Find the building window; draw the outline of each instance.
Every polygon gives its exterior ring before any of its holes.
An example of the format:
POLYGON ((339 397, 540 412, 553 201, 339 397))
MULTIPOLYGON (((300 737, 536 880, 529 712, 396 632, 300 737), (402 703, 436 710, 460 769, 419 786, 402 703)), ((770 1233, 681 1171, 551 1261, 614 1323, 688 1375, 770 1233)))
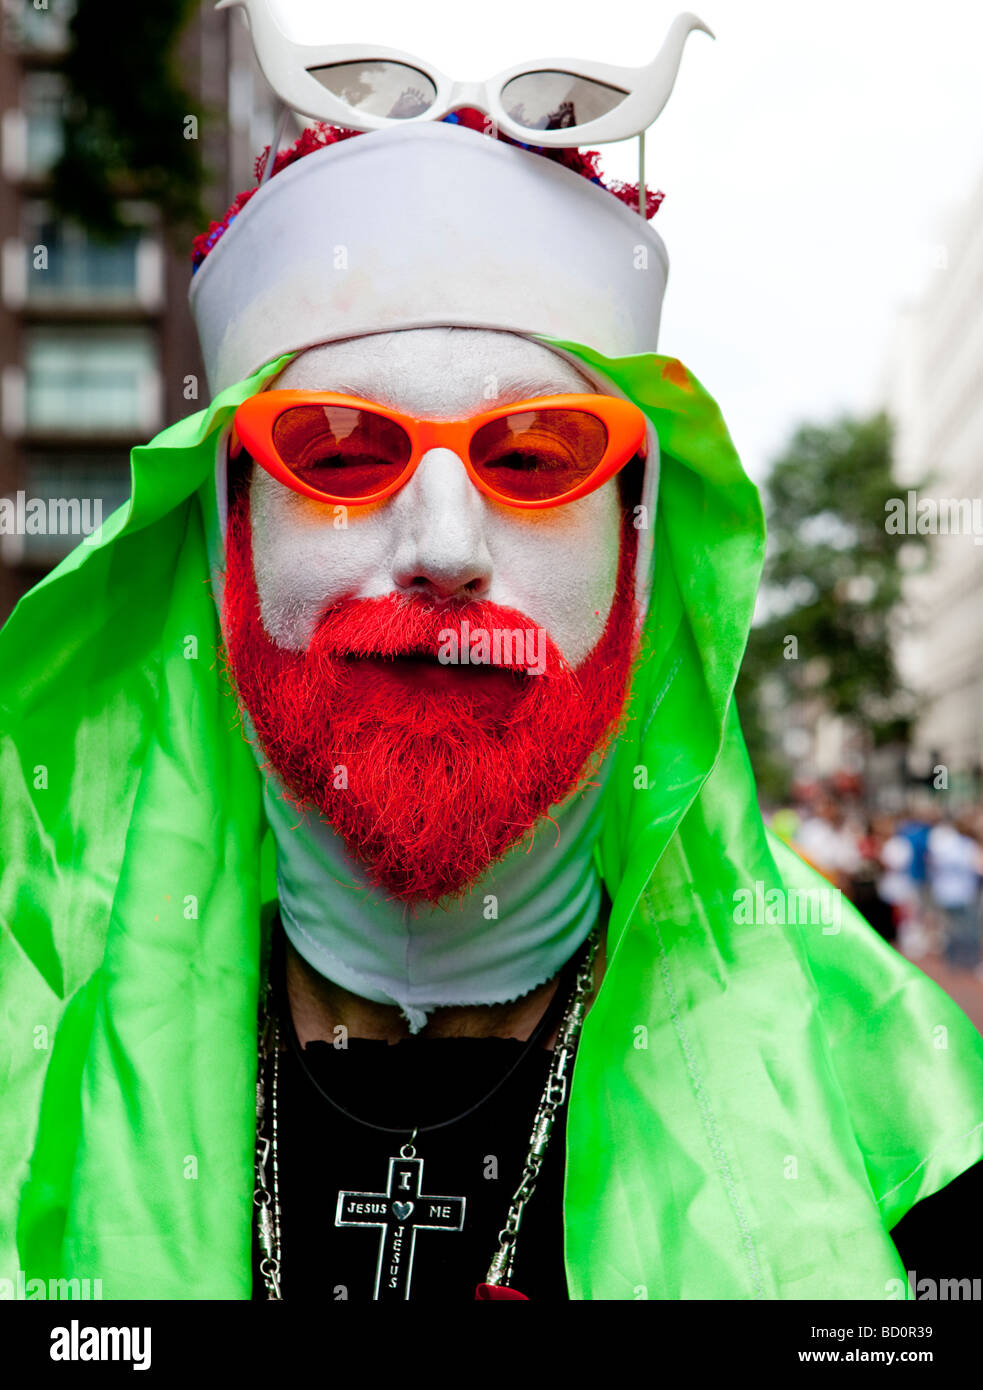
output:
POLYGON ((144 228, 128 228, 118 240, 103 240, 89 233, 76 223, 53 219, 42 205, 34 204, 29 208, 26 219, 26 294, 30 302, 87 303, 99 304, 158 303, 160 295, 159 255, 156 241, 144 228))
POLYGON ((69 23, 76 9, 75 0, 46 0, 43 7, 37 7, 28 0, 8 0, 4 7, 4 41, 14 47, 32 53, 59 54, 67 50, 69 37, 69 23))
POLYGON ((52 567, 128 501, 130 490, 129 457, 125 450, 113 450, 102 452, 57 453, 31 452, 25 459, 25 485, 20 491, 0 499, 0 560, 7 565, 46 569, 52 567))
POLYGON ((23 80, 23 107, 25 126, 24 172, 31 177, 45 177, 62 153, 64 142, 65 83, 61 75, 52 71, 25 72, 23 80))
POLYGON ((118 239, 104 240, 69 220, 56 220, 47 204, 36 202, 25 203, 22 238, 8 238, 2 246, 2 288, 4 303, 17 310, 25 305, 92 309, 118 308, 160 311, 164 303, 164 253, 155 208, 135 201, 121 204, 122 215, 132 224, 118 239))
POLYGON ((131 300, 137 295, 137 259, 140 235, 136 229, 128 230, 118 241, 106 242, 95 239, 73 224, 46 220, 37 223, 28 246, 30 265, 27 283, 29 300, 57 299, 62 300, 118 299, 131 300))
POLYGON ((95 328, 74 325, 59 327, 35 327, 25 330, 25 361, 24 426, 29 433, 95 434, 100 433, 153 433, 160 425, 160 387, 155 340, 150 330, 137 326, 95 328))

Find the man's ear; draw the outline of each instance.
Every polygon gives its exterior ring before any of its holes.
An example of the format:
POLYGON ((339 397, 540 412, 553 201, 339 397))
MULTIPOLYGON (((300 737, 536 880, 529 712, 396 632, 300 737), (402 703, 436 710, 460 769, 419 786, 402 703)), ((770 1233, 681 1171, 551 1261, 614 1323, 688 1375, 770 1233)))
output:
POLYGON ((645 474, 645 458, 640 454, 636 454, 618 473, 619 498, 623 510, 630 513, 640 504, 645 474))
POLYGON ((229 514, 247 496, 253 468, 253 459, 239 440, 238 447, 233 453, 230 438, 226 479, 229 514))

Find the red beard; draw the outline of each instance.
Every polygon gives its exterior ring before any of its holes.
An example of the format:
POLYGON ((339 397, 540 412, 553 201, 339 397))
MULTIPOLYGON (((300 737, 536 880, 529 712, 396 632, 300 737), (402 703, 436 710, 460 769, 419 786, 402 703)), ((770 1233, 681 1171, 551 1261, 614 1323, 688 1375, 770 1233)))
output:
POLYGON ((230 505, 223 612, 228 669, 266 755, 264 770, 276 772, 297 809, 315 808, 337 832, 373 882, 409 903, 463 895, 478 877, 522 838, 555 805, 590 782, 622 723, 636 647, 634 581, 637 534, 627 515, 623 526, 615 597, 602 637, 580 667, 572 670, 548 635, 520 613, 485 601, 449 602, 399 595, 342 601, 324 612, 306 651, 287 651, 272 643, 261 623, 253 566, 247 490, 243 489, 230 505), (447 634, 497 630, 533 633, 536 645, 510 653, 507 642, 484 653, 471 647, 469 664, 441 665, 437 651, 449 652, 447 634), (525 672, 545 650, 545 673, 525 672))

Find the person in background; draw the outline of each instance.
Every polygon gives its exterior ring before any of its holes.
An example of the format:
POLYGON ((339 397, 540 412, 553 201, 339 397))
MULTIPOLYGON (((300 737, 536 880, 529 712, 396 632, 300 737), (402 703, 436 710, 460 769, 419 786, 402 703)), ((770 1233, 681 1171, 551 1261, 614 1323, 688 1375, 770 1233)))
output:
POLYGON ((973 970, 980 962, 980 929, 979 910, 980 886, 983 858, 969 815, 964 813, 936 826, 928 837, 927 867, 933 901, 944 916, 944 952, 947 963, 955 969, 973 970))
POLYGON ((803 821, 794 845, 795 849, 825 877, 844 891, 848 891, 853 878, 860 868, 861 860, 857 847, 856 838, 847 823, 843 809, 833 797, 827 794, 818 799, 813 814, 803 821))
POLYGON ((852 903, 882 937, 893 944, 897 934, 897 919, 894 908, 895 899, 890 894, 891 883, 883 869, 882 851, 885 844, 891 840, 893 832, 893 819, 888 816, 875 816, 868 819, 864 831, 857 843, 859 866, 853 877, 850 894, 852 903))
POLYGON ((926 917, 930 915, 932 903, 927 866, 928 840, 934 824, 939 820, 938 811, 930 804, 926 805, 915 802, 909 809, 909 814, 897 825, 896 834, 910 846, 910 854, 908 862, 908 875, 914 891, 914 899, 910 915, 923 929, 926 925, 926 917))

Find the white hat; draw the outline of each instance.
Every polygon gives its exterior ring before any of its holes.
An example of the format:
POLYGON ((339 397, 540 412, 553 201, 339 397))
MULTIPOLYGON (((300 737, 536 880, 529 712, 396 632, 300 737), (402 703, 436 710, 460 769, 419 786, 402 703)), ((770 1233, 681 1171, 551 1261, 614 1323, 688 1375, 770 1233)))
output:
POLYGON ((194 276, 189 295, 213 395, 285 352, 363 334, 433 326, 467 326, 549 336, 582 343, 610 357, 655 351, 668 266, 664 243, 645 220, 601 186, 545 157, 455 124, 433 122, 402 125, 349 138, 304 156, 268 180, 236 216, 194 276))

